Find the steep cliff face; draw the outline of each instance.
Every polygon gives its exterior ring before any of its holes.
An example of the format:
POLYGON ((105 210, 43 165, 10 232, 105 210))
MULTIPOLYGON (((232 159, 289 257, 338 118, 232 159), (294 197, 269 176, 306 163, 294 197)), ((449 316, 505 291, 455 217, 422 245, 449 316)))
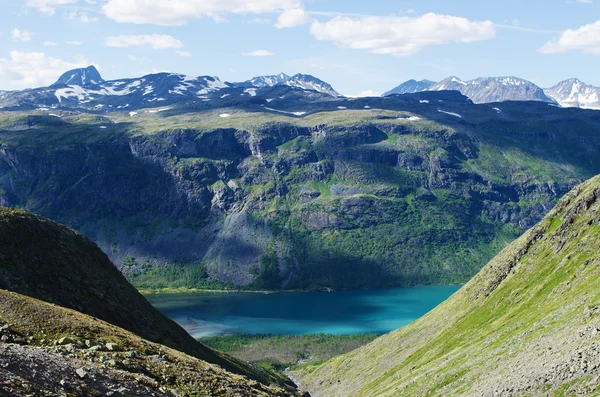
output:
POLYGON ((118 113, 109 118, 75 113, 59 118, 26 113, 3 113, 0 128, 0 204, 20 206, 67 223, 92 238, 137 286, 149 288, 222 286, 224 282, 254 288, 367 287, 465 281, 510 240, 539 220, 565 192, 595 172, 600 172, 600 126, 592 114, 577 109, 563 110, 543 104, 504 104, 501 112, 484 105, 474 105, 443 96, 444 113, 431 104, 438 93, 428 93, 431 103, 404 102, 394 99, 373 99, 374 104, 407 109, 411 111, 363 109, 363 102, 348 102, 362 109, 318 112, 302 118, 256 111, 196 112, 145 113, 134 118, 118 113))
POLYGON ((599 342, 600 284, 600 177, 595 177, 567 194, 543 220, 506 248, 466 285, 448 300, 414 323, 377 339, 373 342, 348 354, 298 373, 301 385, 307 388, 313 396, 384 396, 413 395, 442 396, 458 395, 473 396, 501 395, 506 396, 597 395, 600 378, 599 342))

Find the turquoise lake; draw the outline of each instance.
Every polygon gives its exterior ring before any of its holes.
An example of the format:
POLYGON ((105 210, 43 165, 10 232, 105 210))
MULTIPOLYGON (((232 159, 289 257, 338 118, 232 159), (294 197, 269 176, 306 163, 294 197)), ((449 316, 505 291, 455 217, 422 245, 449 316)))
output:
POLYGON ((459 289, 459 286, 426 286, 419 287, 382 290, 319 292, 291 292, 266 294, 256 293, 210 293, 148 296, 149 301, 164 314, 178 323, 196 338, 235 333, 266 334, 291 334, 295 335, 319 333, 334 334, 384 333, 406 325, 424 315, 459 289))

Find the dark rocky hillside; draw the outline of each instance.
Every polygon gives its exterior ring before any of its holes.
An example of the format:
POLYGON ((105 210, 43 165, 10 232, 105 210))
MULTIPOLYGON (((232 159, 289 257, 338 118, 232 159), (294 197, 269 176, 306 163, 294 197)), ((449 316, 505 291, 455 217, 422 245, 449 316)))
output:
POLYGON ((12 291, 84 313, 130 331, 150 341, 165 345, 211 363, 219 365, 228 370, 268 383, 285 381, 277 376, 250 366, 229 356, 216 352, 196 341, 179 326, 161 314, 130 284, 97 246, 82 235, 56 223, 21 210, 0 208, 0 290, 12 291))

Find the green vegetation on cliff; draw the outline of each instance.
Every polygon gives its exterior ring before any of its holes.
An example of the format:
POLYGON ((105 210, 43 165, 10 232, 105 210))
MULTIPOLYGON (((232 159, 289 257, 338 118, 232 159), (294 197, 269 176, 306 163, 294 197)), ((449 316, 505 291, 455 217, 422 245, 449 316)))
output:
POLYGON ((448 300, 414 323, 377 339, 361 348, 320 365, 306 368, 295 374, 314 397, 419 395, 424 396, 479 395, 534 396, 599 395, 600 376, 600 250, 600 177, 596 177, 576 188, 562 199, 546 218, 502 251, 466 285, 448 300))

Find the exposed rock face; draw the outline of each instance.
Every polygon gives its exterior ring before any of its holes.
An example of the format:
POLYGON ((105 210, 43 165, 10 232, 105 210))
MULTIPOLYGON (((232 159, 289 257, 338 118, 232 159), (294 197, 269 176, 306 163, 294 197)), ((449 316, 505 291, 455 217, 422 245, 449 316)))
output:
POLYGON ((537 396, 557 394, 595 395, 600 376, 600 324, 599 320, 600 254, 597 247, 600 237, 600 175, 577 187, 564 197, 546 218, 506 248, 466 285, 448 300, 416 322, 382 337, 348 354, 335 358, 308 372, 299 371, 295 376, 314 396, 384 396, 413 395, 520 396, 526 394, 537 396))

